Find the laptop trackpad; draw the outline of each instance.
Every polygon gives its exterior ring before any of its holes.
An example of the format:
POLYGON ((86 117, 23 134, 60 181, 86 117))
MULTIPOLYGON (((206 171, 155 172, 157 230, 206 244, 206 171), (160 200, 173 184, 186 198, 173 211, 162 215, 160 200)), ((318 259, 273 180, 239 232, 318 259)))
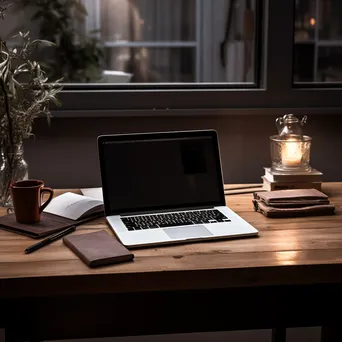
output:
POLYGON ((211 236, 213 235, 205 226, 201 225, 194 225, 192 226, 181 226, 173 228, 168 228, 164 229, 164 232, 172 239, 182 239, 195 238, 211 236))

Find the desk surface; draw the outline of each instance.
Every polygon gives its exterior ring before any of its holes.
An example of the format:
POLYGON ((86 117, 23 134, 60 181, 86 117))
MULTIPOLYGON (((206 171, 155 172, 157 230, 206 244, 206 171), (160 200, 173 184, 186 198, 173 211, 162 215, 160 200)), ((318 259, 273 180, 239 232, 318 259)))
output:
MULTIPOLYGON (((206 289, 248 286, 249 287, 263 286, 334 283, 342 283, 342 183, 325 183, 322 190, 329 196, 331 201, 336 207, 336 215, 304 218, 271 219, 253 211, 252 194, 231 195, 226 197, 227 205, 259 230, 258 237, 139 249, 134 250, 135 258, 134 262, 120 264, 94 269, 89 268, 71 251, 60 240, 29 255, 24 254, 24 249, 36 241, 16 234, 0 230, 0 298, 8 298, 52 295, 114 293, 167 290, 206 289)), ((103 229, 110 230, 103 218, 78 227, 75 235, 103 229)), ((6 213, 1 207, 0 215, 6 213)), ((60 194, 64 190, 60 190, 55 193, 60 194)))

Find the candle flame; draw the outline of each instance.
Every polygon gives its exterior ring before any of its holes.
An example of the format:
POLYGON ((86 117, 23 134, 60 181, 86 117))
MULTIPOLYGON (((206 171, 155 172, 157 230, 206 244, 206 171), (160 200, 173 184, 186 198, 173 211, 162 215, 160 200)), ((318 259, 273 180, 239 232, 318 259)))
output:
POLYGON ((300 166, 302 157, 301 145, 302 144, 294 139, 289 139, 283 144, 282 157, 282 161, 283 165, 288 166, 300 166))

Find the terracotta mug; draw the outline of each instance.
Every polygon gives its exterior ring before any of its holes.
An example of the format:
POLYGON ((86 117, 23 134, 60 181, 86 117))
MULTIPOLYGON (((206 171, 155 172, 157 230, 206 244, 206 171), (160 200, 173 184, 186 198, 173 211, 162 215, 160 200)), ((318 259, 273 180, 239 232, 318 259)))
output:
POLYGON ((32 224, 40 221, 41 213, 50 202, 52 199, 54 193, 52 189, 44 186, 44 182, 40 180, 25 180, 21 181, 18 181, 11 184, 11 192, 14 212, 18 223, 32 224), (44 193, 48 193, 49 195, 48 199, 42 204, 42 198, 44 193))

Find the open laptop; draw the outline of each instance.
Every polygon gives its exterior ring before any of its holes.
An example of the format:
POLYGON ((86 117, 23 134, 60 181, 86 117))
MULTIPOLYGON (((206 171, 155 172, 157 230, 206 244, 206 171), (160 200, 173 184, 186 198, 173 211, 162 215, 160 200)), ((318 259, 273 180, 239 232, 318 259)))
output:
POLYGON ((128 247, 133 247, 180 243, 191 241, 250 236, 259 234, 257 230, 226 206, 217 133, 213 130, 189 131, 104 135, 98 136, 98 146, 105 213, 108 223, 122 244, 128 247))

